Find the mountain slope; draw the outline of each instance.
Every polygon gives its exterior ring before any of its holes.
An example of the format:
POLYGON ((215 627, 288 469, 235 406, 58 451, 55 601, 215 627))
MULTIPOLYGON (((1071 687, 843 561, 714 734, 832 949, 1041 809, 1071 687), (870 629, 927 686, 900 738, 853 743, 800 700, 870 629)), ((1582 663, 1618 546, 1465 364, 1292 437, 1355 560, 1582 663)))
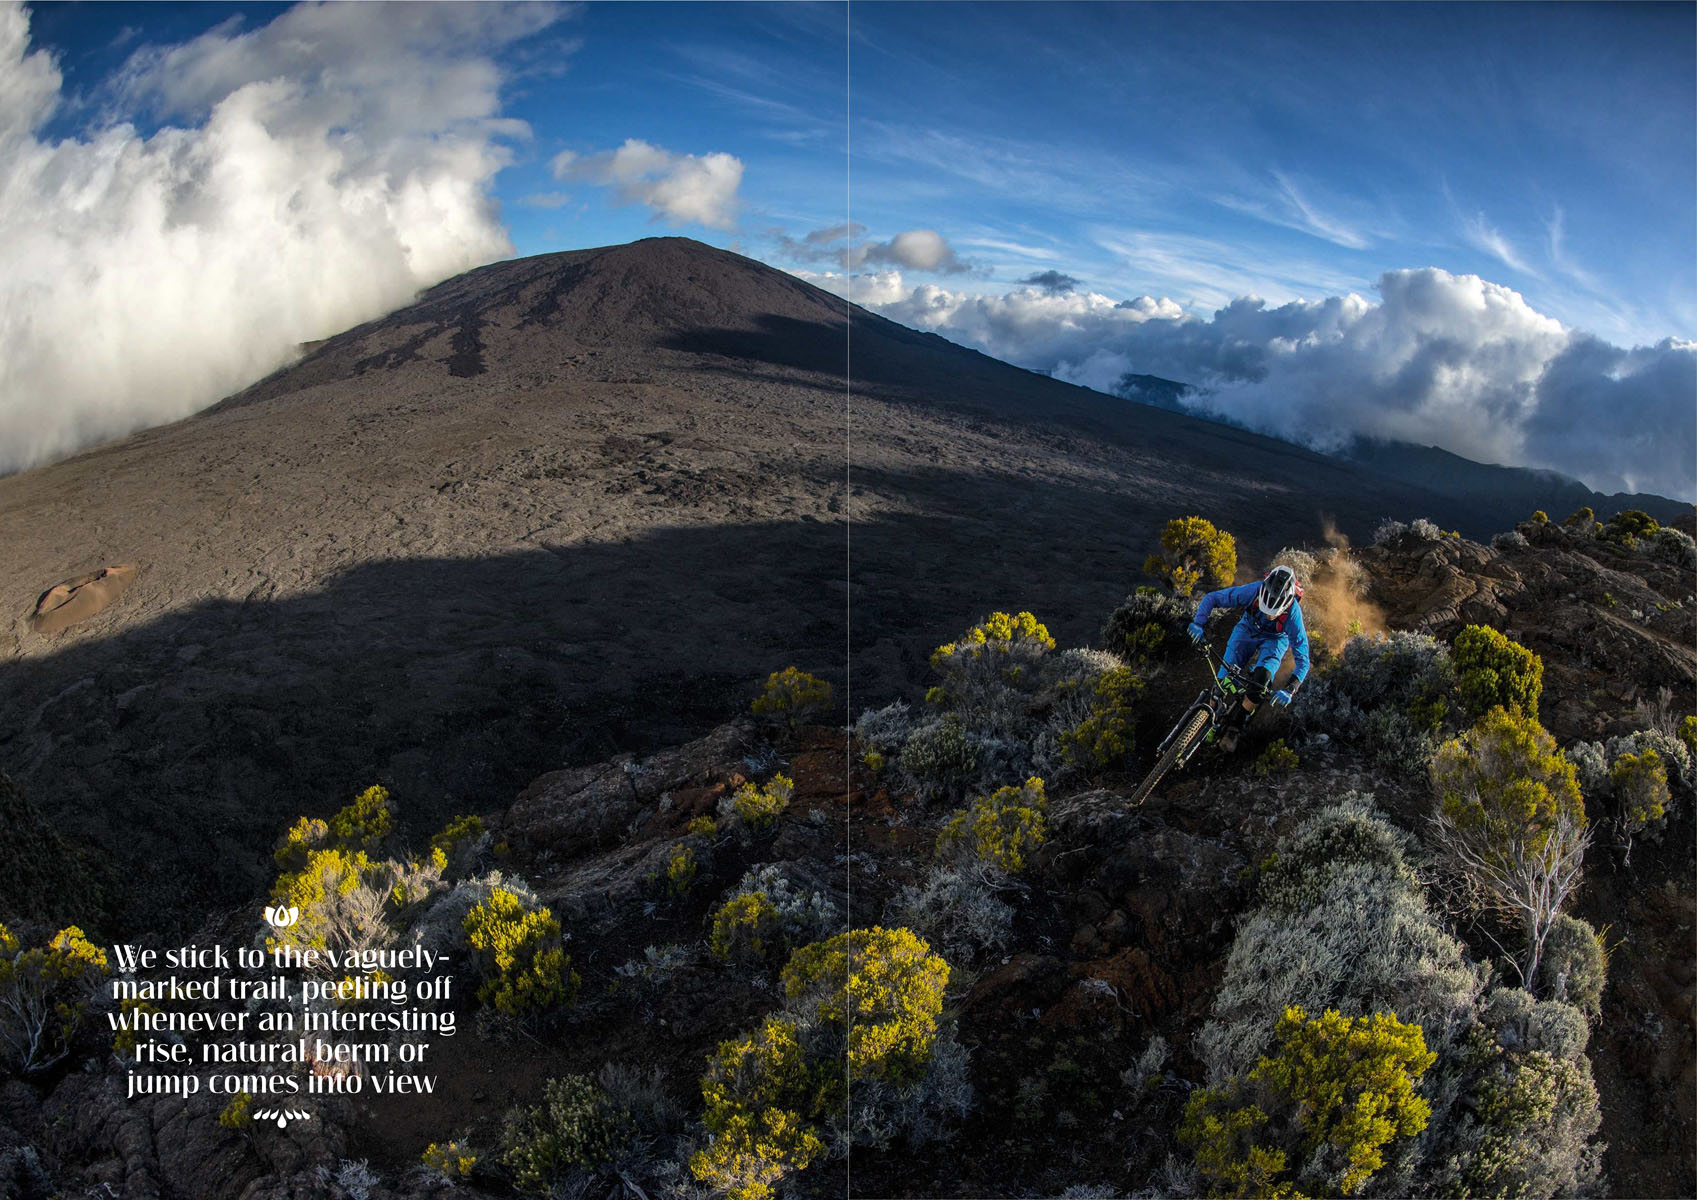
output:
POLYGON ((0 765, 69 837, 97 847, 155 912, 129 917, 152 924, 252 893, 269 869, 268 844, 300 812, 326 813, 375 780, 387 783, 421 826, 463 809, 497 807, 544 768, 675 741, 742 707, 764 674, 794 662, 843 684, 850 649, 856 703, 895 696, 920 678, 928 651, 992 605, 1034 609, 1060 634, 1080 643, 1127 590, 1167 518, 1197 511, 1239 534, 1246 569, 1292 539, 1318 540, 1328 520, 1358 536, 1384 516, 1424 516, 1483 535, 1509 521, 1286 444, 1048 380, 865 313, 782 272, 691 241, 670 238, 495 264, 443 283, 403 310, 325 341, 298 363, 199 415, 0 482, 0 765), (119 562, 140 568, 120 601, 57 635, 38 633, 26 616, 51 586, 119 562))

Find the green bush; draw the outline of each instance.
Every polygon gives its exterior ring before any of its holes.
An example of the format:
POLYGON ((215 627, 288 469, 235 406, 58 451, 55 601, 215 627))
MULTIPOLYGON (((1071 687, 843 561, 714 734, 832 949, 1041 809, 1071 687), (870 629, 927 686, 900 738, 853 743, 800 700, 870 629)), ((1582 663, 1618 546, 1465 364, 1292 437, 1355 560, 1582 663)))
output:
POLYGON ((1077 725, 1061 734, 1061 745, 1073 765, 1099 768, 1109 766, 1127 756, 1133 748, 1136 715, 1133 705, 1142 690, 1142 683, 1128 667, 1118 667, 1102 672, 1089 687, 1093 697, 1089 715, 1077 725))
POLYGON ((561 924, 546 907, 530 909, 510 890, 498 887, 481 903, 472 908, 462 923, 471 949, 476 955, 483 981, 477 993, 478 1001, 506 1018, 530 1018, 575 1001, 580 981, 563 949, 561 924))
POLYGON ((555 1185, 573 1168, 592 1168, 613 1160, 631 1134, 631 1115, 614 1104, 603 1089, 586 1076, 570 1075, 547 1082, 542 1106, 509 1110, 503 1123, 500 1158, 520 1192, 538 1196, 551 1196, 555 1185))
POLYGON ((1185 517, 1168 521, 1160 536, 1161 554, 1151 554, 1144 564, 1144 570, 1169 585, 1177 596, 1190 596, 1197 583, 1205 580, 1217 587, 1231 584, 1236 572, 1235 538, 1201 517, 1185 517))
POLYGON ((769 675, 761 695, 752 702, 750 710, 756 714, 783 720, 791 729, 829 708, 832 695, 831 683, 799 670, 793 665, 769 675))
POLYGON ((0 923, 0 1063, 24 1074, 39 1073, 71 1055, 97 992, 110 972, 105 952, 88 941, 80 928, 72 925, 58 931, 44 946, 26 949, 12 931, 0 923))
POLYGON ((1549 523, 1549 518, 1547 514, 1544 510, 1537 510, 1532 514, 1531 523, 1538 525, 1543 525, 1549 523))
POLYGON ((1268 745, 1252 766, 1252 772, 1257 778, 1267 779, 1277 774, 1293 771, 1300 765, 1300 759, 1297 753, 1286 745, 1281 737, 1268 745))
POLYGON ((979 797, 969 810, 958 813, 944 828, 936 842, 939 856, 975 859, 1009 874, 1016 874, 1025 867, 1027 854, 1046 842, 1046 797, 1043 779, 1032 777, 1019 787, 1003 787, 987 797, 979 797))
POLYGON ((1588 922, 1564 913, 1557 916, 1546 939, 1544 952, 1534 984, 1539 995, 1569 1003, 1593 1019, 1600 1017, 1602 993, 1606 984, 1608 961, 1601 935, 1588 922))
POLYGON ((1202 1088, 1192 1094, 1179 1135, 1180 1143, 1195 1148, 1196 1162, 1213 1195, 1295 1197, 1298 1193, 1356 1195, 1384 1163, 1384 1148, 1394 1137, 1411 1138, 1426 1129, 1431 1105, 1415 1093, 1418 1083, 1437 1056, 1426 1047, 1422 1029, 1383 1012, 1355 1020, 1331 1009, 1311 1020, 1302 1008, 1293 1006, 1279 1018, 1273 1054, 1261 1058, 1245 1079, 1224 1089, 1202 1088))
POLYGON ((951 798, 964 789, 978 770, 977 753, 961 720, 952 715, 913 731, 902 750, 898 762, 899 769, 915 782, 920 798, 925 801, 951 798))
POLYGON ((1563 523, 1563 527, 1584 534, 1591 531, 1595 522, 1595 512, 1588 505, 1577 510, 1566 518, 1563 523))
POLYGON ((1543 665, 1538 656, 1489 626, 1469 625, 1455 637, 1452 658, 1457 675, 1462 706, 1470 716, 1479 718, 1497 706, 1536 719, 1542 686, 1543 665))
POLYGON ((1557 914, 1577 881, 1589 833, 1575 766, 1558 748, 1553 738, 1532 717, 1496 708, 1462 737, 1445 744, 1432 761, 1431 778, 1438 802, 1435 829, 1441 853, 1488 905, 1521 924, 1528 942, 1522 969, 1524 979, 1535 979, 1545 939, 1557 914))
POLYGON ((430 844, 433 850, 441 851, 445 860, 454 858, 477 844, 485 832, 485 825, 481 817, 474 815, 461 815, 453 819, 439 832, 431 838, 430 844))
POLYGON ((1291 710, 1303 737, 1312 738, 1322 734, 1338 742, 1363 746, 1381 764, 1394 767, 1428 759, 1436 747, 1438 734, 1453 721, 1458 706, 1454 668, 1448 647, 1430 636, 1398 631, 1383 637, 1350 637, 1331 666, 1318 673, 1303 691, 1302 703, 1291 710))
POLYGON ((1620 811, 1620 817, 1629 836, 1662 819, 1665 815, 1671 798, 1667 770, 1660 757, 1654 750, 1646 749, 1641 754, 1624 753, 1610 767, 1609 780, 1620 811))
POLYGON ((1185 645, 1183 630, 1192 617, 1192 606, 1152 587, 1142 586, 1125 598, 1109 617, 1101 632, 1103 646, 1130 662, 1141 666, 1160 660, 1170 650, 1185 645))
POLYGON ((1660 528, 1659 522, 1641 510, 1627 510, 1613 516, 1605 527, 1603 536, 1607 540, 1629 549, 1636 548, 1639 539, 1653 537, 1660 528))

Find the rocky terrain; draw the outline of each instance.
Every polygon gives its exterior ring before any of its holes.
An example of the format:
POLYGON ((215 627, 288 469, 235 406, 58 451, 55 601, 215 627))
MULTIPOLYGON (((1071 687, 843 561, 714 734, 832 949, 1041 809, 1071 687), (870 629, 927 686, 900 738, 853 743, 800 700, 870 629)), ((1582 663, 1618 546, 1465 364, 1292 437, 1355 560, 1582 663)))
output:
MULTIPOLYGON (((650 1080, 647 1104, 671 1114, 604 1168, 569 1176, 560 1195, 690 1195, 681 1163, 702 1140, 702 1072, 715 1047, 752 1029, 784 999, 774 970, 726 963, 708 949, 715 916, 742 879, 766 866, 854 928, 916 920, 941 832, 972 789, 923 789, 843 725, 898 698, 925 713, 931 651, 995 609, 1035 611, 1063 647, 1096 646, 1168 517, 1199 511, 1236 536, 1246 572, 1292 546, 1336 564, 1338 530, 1357 544, 1328 589, 1310 588, 1332 660, 1351 632, 1501 630, 1543 659, 1542 720, 1565 749, 1669 723, 1697 708, 1697 582, 1690 567, 1545 522, 1474 510, 1279 443, 1070 388, 871 318, 776 272, 674 238, 488 267, 435 289, 417 306, 322 344, 297 366, 195 419, 0 483, 0 604, 0 807, 11 835, 0 861, 0 918, 29 938, 78 920, 96 936, 243 942, 278 867, 269 852, 298 816, 327 816, 375 781, 389 787, 414 850, 453 813, 481 813, 489 828, 470 870, 521 879, 561 922, 581 992, 547 1024, 521 1032, 478 1025, 469 987, 432 1096, 388 1104, 326 1103, 288 1130, 221 1125, 219 1097, 123 1099, 124 1069, 98 1027, 55 1069, 0 1083, 0 1196, 397 1197, 513 1194, 495 1151, 509 1107, 539 1102, 547 1080, 617 1064, 650 1080), (834 707, 795 729, 747 715, 764 677, 792 662, 837 684, 834 707), (135 580, 104 609, 55 633, 31 625, 42 593, 108 565, 136 563, 135 580), (792 778, 789 806, 765 829, 714 818, 744 784, 792 778), (419 1164, 424 1147, 453 1138, 478 1147, 483 1165, 458 1182, 419 1164), (846 411, 838 356, 852 321, 857 372, 846 411), (1437 521, 1369 542, 1382 517, 1437 521), (680 887, 666 884, 681 846, 694 864, 680 887)), ((1139 660, 1130 752, 1050 787, 1047 840, 986 893, 1008 910, 996 938, 934 944, 951 966, 943 1013, 971 1095, 925 1144, 862 1145, 786 1178, 799 1197, 1188 1194, 1178 1130, 1188 1096, 1210 1081, 1203 1036, 1272 855, 1314 815, 1354 791, 1403 832, 1436 914, 1480 969, 1503 976, 1502 928, 1442 891, 1423 842, 1433 801, 1423 761, 1391 758, 1314 721, 1320 695, 1261 719, 1235 755, 1209 751, 1134 811, 1124 807, 1163 732, 1205 679, 1199 658, 1168 645, 1139 660)), ((1601 831, 1571 910, 1604 932, 1611 958, 1587 1053, 1600 1101, 1603 1194, 1670 1197, 1697 1193, 1697 1043, 1694 1039, 1697 797, 1676 777, 1668 817, 1627 849, 1601 831)))
POLYGON ((963 626, 990 605, 1038 609, 1064 638, 1081 642, 1130 585, 1163 521, 1199 511, 1237 532, 1249 560, 1334 524, 1360 541, 1385 514, 1419 514, 1481 537, 1515 519, 1374 477, 1290 445, 1061 384, 872 316, 779 271, 681 238, 495 264, 437 286, 413 306, 324 342, 294 366, 207 412, 0 483, 0 763, 62 834, 126 880, 116 928, 184 926, 207 908, 254 894, 277 826, 381 780, 409 799, 405 819, 425 830, 455 811, 497 808, 540 771, 692 737, 746 706, 751 680, 794 661, 872 701, 917 682, 938 627, 963 626), (49 589, 117 564, 136 567, 120 597, 85 619, 50 632, 35 614, 49 589), (850 315, 854 337, 852 386, 843 375, 850 315))
MULTIPOLYGON (((500 864, 560 917, 584 985, 577 1006, 543 1039, 489 1040, 469 1018, 447 1048, 440 1091, 411 1104, 321 1106, 311 1125, 242 1137, 218 1126, 214 1100, 120 1100, 121 1067, 109 1058, 59 1079, 5 1084, 0 1105, 0 1175, 22 1194, 244 1197, 432 1195, 449 1185, 417 1161, 423 1146, 453 1137, 486 1147, 498 1142, 504 1109, 538 1097, 545 1079, 617 1063, 654 1072, 681 1112, 698 1112, 697 1078, 712 1047, 756 1023, 775 1003, 770 977, 720 963, 704 946, 716 907, 749 869, 771 863, 862 928, 899 914, 902 888, 922 882, 945 810, 862 762, 864 745, 829 725, 786 730, 740 717, 685 745, 542 773, 489 822, 508 855, 500 864), (741 783, 779 770, 795 780, 793 800, 769 831, 692 833, 741 783), (655 886, 680 844, 693 846, 702 869, 680 896, 655 886)), ((968 1057, 973 1106, 940 1143, 859 1150, 790 1178, 797 1196, 1055 1196, 1083 1184, 1100 1196, 1163 1188, 1187 1091, 1205 1081, 1195 1039, 1214 1007, 1232 944, 1272 850, 1306 819, 1349 792, 1371 793, 1389 820, 1419 838, 1433 803, 1423 771, 1396 768, 1293 717, 1269 716, 1236 755, 1207 754, 1134 811, 1124 805, 1156 739, 1201 676, 1187 651, 1150 665, 1131 758, 1050 793, 1050 839, 997 897, 1013 909, 1006 942, 990 953, 954 952, 947 1007, 968 1057), (1275 737, 1300 749, 1290 770, 1251 769, 1275 737), (1153 1086, 1136 1083, 1155 1038, 1170 1048, 1153 1086)), ((1564 745, 1641 728, 1668 688, 1688 703, 1697 668, 1688 632, 1692 577, 1642 554, 1524 526, 1534 537, 1524 548, 1404 534, 1358 552, 1361 598, 1387 613, 1390 626, 1453 636, 1465 622, 1494 621, 1538 649, 1546 666, 1545 714, 1564 745)), ((1593 850, 1574 910, 1609 933, 1608 982, 1589 1045, 1602 1111, 1603 1195, 1691 1195, 1697 1122, 1691 931, 1697 923, 1696 798, 1678 784, 1667 826, 1624 861, 1605 835, 1593 850)), ((1454 909, 1449 919, 1480 963, 1494 960, 1491 929, 1454 909)), ((497 1169, 455 1184, 453 1195, 505 1194, 497 1169)), ((234 936, 233 914, 199 928, 199 939, 234 936)), ((629 1184, 649 1195, 655 1181, 627 1163, 629 1184)))

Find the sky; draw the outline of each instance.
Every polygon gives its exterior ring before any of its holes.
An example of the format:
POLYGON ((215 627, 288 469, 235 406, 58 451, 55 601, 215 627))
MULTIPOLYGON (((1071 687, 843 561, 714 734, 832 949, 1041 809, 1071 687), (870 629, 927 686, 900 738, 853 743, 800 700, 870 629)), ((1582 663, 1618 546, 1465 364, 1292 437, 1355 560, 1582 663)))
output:
POLYGON ((679 233, 764 260, 898 320, 1070 381, 1112 392, 1131 373, 1191 383, 1194 409, 1327 450, 1361 437, 1401 438, 1487 461, 1558 469, 1595 487, 1697 498, 1697 9, 1690 5, 695 4, 447 5, 30 4, 0 0, 0 337, 0 471, 31 465, 202 408, 287 362, 297 347, 398 307, 424 286, 495 259, 679 233))

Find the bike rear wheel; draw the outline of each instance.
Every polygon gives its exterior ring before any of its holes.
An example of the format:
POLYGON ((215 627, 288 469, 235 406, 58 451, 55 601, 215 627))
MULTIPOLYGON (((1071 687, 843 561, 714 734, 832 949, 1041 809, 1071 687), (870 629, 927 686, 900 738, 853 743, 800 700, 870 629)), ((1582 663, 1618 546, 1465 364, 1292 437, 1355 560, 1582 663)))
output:
POLYGON ((1141 804, 1166 773, 1185 756, 1195 739, 1201 736, 1212 716, 1206 708, 1199 708, 1188 720, 1170 742, 1156 763, 1129 800, 1129 807, 1141 804))

